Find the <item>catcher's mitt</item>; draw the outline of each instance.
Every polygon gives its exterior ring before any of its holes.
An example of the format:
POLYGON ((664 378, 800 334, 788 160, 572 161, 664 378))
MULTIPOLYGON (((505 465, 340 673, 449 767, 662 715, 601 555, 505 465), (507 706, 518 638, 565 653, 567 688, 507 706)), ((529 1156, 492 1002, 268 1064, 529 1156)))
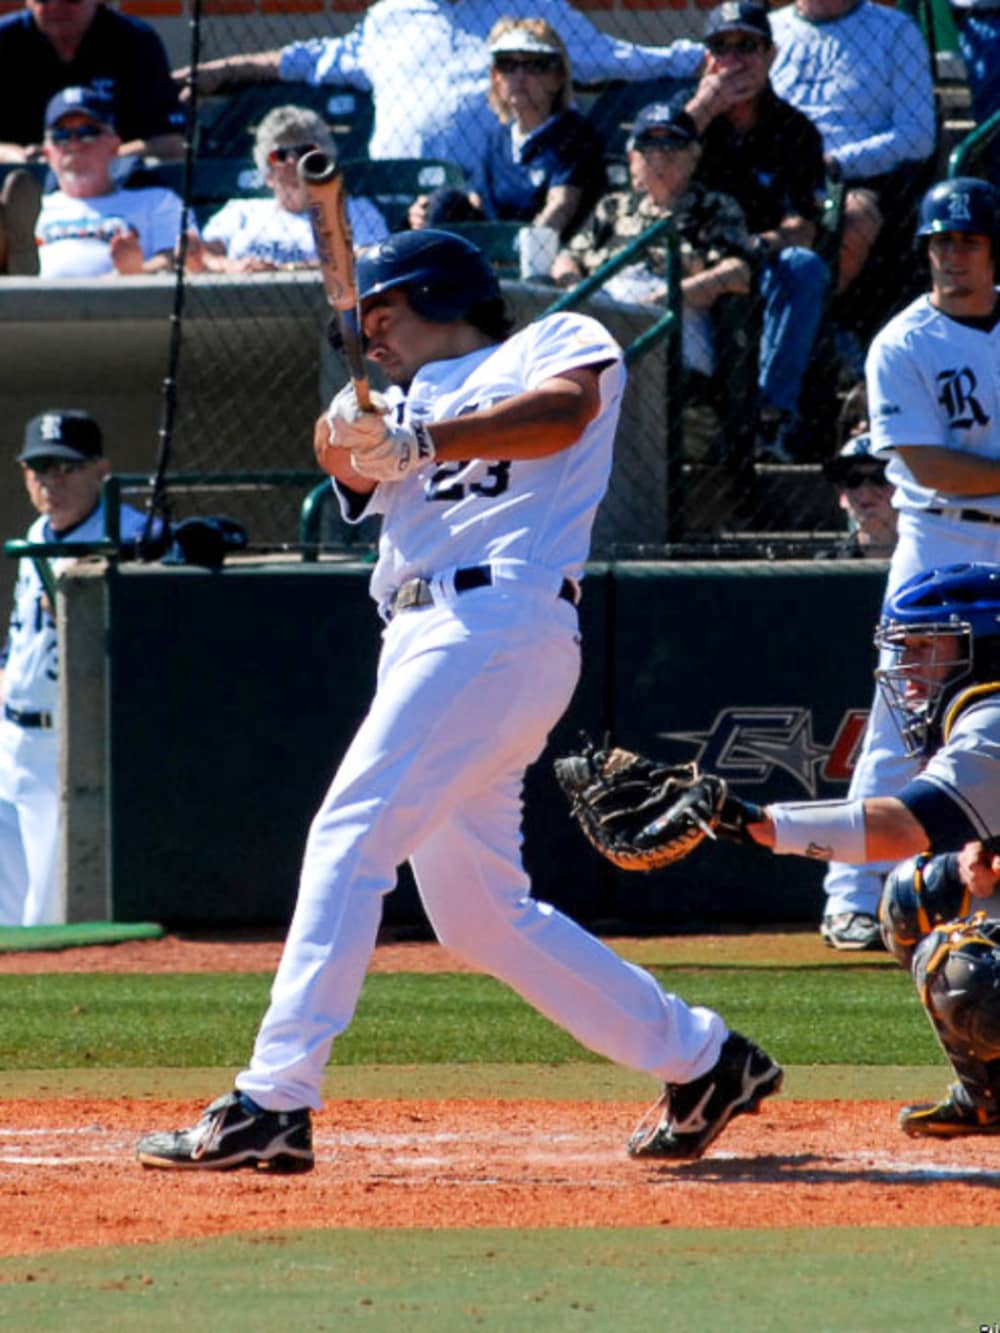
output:
POLYGON ((695 764, 663 765, 623 749, 598 750, 587 740, 582 752, 555 761, 556 777, 569 799, 572 812, 587 838, 600 854, 624 871, 648 871, 669 865, 689 855, 707 837, 716 838, 725 807, 733 805, 724 779, 700 773, 695 764))

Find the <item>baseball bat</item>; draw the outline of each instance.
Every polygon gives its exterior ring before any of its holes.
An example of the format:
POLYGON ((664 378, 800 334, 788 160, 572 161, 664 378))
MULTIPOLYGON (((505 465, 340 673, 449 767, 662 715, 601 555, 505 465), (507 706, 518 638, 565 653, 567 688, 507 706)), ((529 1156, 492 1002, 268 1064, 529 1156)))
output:
POLYGON ((364 363, 359 304, 355 275, 353 244, 346 208, 346 194, 343 175, 335 161, 323 150, 313 149, 299 159, 297 168, 299 177, 306 191, 311 225, 319 258, 320 269, 328 301, 333 310, 359 406, 364 412, 373 410, 369 383, 364 363))

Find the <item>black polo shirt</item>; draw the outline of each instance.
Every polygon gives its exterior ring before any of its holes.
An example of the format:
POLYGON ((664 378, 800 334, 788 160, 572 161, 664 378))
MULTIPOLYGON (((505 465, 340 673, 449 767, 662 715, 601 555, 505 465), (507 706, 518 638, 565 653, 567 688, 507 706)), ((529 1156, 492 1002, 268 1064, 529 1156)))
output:
POLYGON ((777 97, 769 85, 761 95, 757 122, 748 133, 740 135, 725 115, 716 116, 702 137, 703 155, 696 176, 709 188, 731 194, 742 206, 751 235, 772 230, 786 217, 795 215, 814 222, 819 218, 820 203, 825 192, 825 169, 821 136, 812 122, 801 112, 777 97))
POLYGON ((51 43, 38 29, 27 9, 0 20, 0 67, 4 72, 3 96, 0 100, 0 141, 28 145, 42 142, 45 108, 54 94, 69 86, 95 87, 113 97, 117 131, 124 141, 183 130, 184 120, 162 42, 150 25, 100 5, 73 62, 60 61, 51 43))

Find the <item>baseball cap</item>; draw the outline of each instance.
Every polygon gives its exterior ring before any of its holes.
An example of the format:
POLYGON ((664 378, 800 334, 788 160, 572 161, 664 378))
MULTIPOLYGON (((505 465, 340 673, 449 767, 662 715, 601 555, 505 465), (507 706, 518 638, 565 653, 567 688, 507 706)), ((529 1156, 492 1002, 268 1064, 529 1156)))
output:
POLYGON ((516 27, 504 31, 489 47, 489 54, 522 53, 553 55, 557 56, 562 54, 558 47, 527 29, 516 27))
POLYGON ((724 3, 709 11, 704 37, 707 39, 721 32, 739 31, 748 33, 764 38, 769 46, 772 42, 772 31, 766 7, 751 0, 724 0, 724 3))
POLYGON ((62 118, 70 114, 83 114, 98 123, 114 128, 114 109, 112 100, 105 94, 93 88, 76 86, 65 88, 51 98, 46 107, 44 125, 46 130, 57 124, 62 118))
POLYGON ((85 461, 103 456, 102 433, 95 419, 84 411, 55 409, 34 417, 26 425, 22 450, 17 457, 18 461, 25 462, 45 458, 85 461))
POLYGON ((679 105, 675 106, 665 102, 647 104, 638 112, 626 145, 630 150, 643 143, 665 143, 672 146, 683 147, 698 141, 699 136, 696 125, 690 115, 679 105))
POLYGON ((871 437, 866 433, 849 438, 834 458, 826 460, 823 464, 823 473, 826 479, 834 483, 842 482, 844 478, 853 473, 870 471, 876 478, 881 479, 885 472, 885 462, 873 453, 871 437))

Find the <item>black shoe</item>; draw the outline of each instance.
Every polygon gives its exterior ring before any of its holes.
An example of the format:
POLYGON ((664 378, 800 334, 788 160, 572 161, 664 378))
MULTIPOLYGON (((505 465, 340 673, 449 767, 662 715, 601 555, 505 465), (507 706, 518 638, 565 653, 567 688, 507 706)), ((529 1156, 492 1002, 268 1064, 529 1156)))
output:
POLYGON ((950 1138, 967 1135, 1000 1135, 1000 1116, 990 1114, 984 1108, 975 1106, 966 1099, 959 1084, 953 1084, 946 1098, 937 1103, 925 1103, 902 1107, 898 1120, 903 1132, 912 1137, 950 1138))
POLYGON ((865 951, 885 949, 878 922, 873 915, 863 912, 846 912, 823 916, 820 927, 820 936, 828 946, 840 951, 865 951))
POLYGON ((137 1158, 143 1166, 170 1169, 228 1170, 246 1167, 286 1174, 310 1171, 314 1165, 311 1137, 311 1121, 309 1108, 278 1112, 250 1108, 238 1092, 231 1092, 208 1105, 197 1125, 187 1130, 153 1133, 142 1138, 137 1145, 137 1158))
POLYGON ((718 1061, 707 1073, 687 1083, 666 1085, 663 1096, 654 1109, 657 1118, 650 1128, 649 1117, 644 1118, 629 1140, 628 1152, 631 1157, 655 1157, 677 1159, 699 1158, 735 1115, 758 1112, 761 1100, 779 1091, 784 1071, 761 1049, 740 1034, 731 1032, 722 1047, 718 1061))

